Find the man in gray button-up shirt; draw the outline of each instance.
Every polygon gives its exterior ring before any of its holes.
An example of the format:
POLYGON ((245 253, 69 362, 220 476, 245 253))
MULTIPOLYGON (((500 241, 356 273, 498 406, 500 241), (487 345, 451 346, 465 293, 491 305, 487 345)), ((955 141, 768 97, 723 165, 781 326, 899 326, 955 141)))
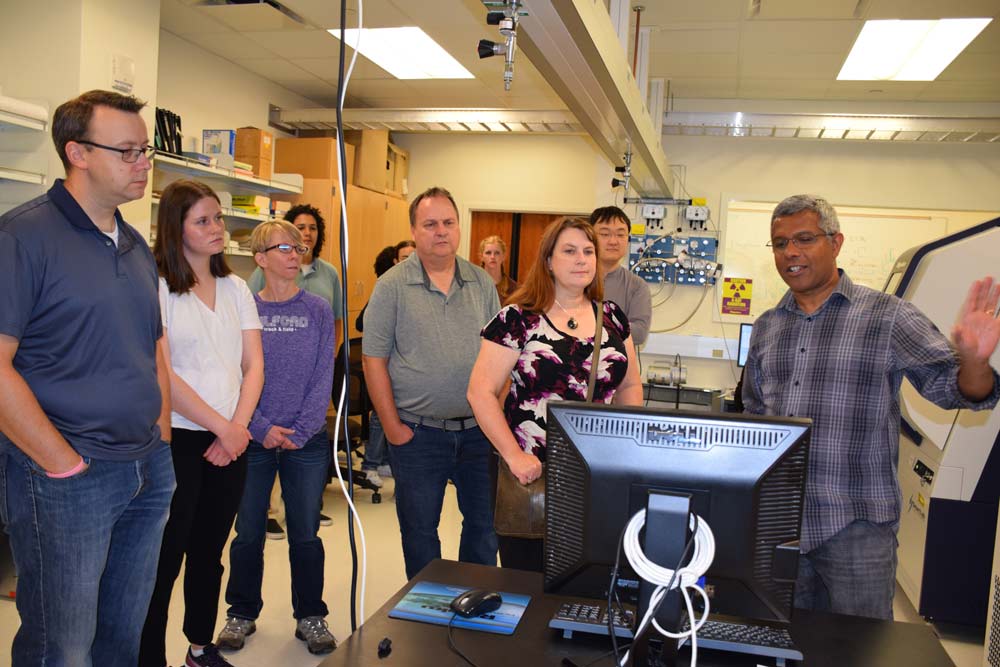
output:
POLYGON ((437 532, 447 480, 453 480, 464 520, 459 555, 461 561, 494 565, 497 546, 493 529, 488 461, 492 446, 479 429, 466 398, 468 379, 479 350, 481 329, 501 308, 493 282, 485 271, 456 256, 460 237, 457 208, 448 190, 432 188, 417 196, 410 206, 410 224, 416 247, 415 253, 382 276, 376 284, 364 317, 363 358, 367 387, 390 445, 389 458, 395 479, 397 515, 399 519, 407 578, 411 578, 433 559, 442 556, 437 532))

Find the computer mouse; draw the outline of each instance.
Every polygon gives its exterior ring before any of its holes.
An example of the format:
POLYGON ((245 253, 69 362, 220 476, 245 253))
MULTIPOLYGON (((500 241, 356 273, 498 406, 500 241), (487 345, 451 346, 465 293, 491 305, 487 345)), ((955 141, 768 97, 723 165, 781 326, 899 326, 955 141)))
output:
POLYGON ((498 592, 479 589, 472 589, 461 594, 452 600, 450 607, 453 612, 467 618, 480 616, 497 610, 502 605, 502 596, 498 592))

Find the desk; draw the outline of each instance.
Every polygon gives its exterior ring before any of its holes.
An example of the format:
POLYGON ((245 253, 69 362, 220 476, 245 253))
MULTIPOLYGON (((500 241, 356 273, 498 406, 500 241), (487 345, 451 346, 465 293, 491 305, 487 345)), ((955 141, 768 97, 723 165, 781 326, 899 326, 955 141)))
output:
MULTIPOLYGON (((454 629, 455 642, 463 652, 479 665, 558 666, 565 656, 581 666, 611 649, 607 637, 562 639, 560 632, 548 628, 548 622, 564 597, 543 595, 541 574, 440 560, 434 560, 395 595, 319 666, 324 667, 367 665, 420 667, 465 666, 465 662, 448 649, 447 627, 389 618, 388 613, 416 581, 422 580, 529 594, 532 599, 514 634, 508 636, 454 629), (392 653, 381 661, 377 656, 377 646, 385 636, 392 640, 392 653)), ((828 614, 799 612, 792 627, 792 635, 805 656, 805 667, 955 667, 929 627, 916 624, 882 621, 828 614)), ((774 664, 765 659, 699 650, 699 665, 753 667, 758 664, 774 664)), ((594 667, 604 667, 613 664, 611 657, 596 663, 594 667)), ((681 652, 681 664, 686 664, 688 652, 681 652)))

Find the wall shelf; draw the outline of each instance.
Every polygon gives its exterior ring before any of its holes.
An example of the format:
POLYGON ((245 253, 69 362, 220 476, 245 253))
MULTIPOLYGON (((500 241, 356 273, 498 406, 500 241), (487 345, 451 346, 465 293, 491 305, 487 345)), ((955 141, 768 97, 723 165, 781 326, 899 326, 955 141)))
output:
MULTIPOLYGON (((202 181, 206 181, 222 190, 235 190, 239 192, 266 194, 301 194, 302 190, 301 186, 278 181, 240 175, 231 170, 207 166, 196 161, 167 155, 155 154, 153 164, 155 169, 180 175, 202 181)), ((266 220, 268 216, 259 216, 262 220, 266 220)), ((246 213, 239 217, 247 217, 246 213)))
POLYGON ((4 110, 0 107, 0 131, 11 129, 26 129, 36 131, 45 131, 47 126, 47 121, 28 117, 4 110))
POLYGON ((0 166, 0 180, 10 181, 38 185, 44 184, 46 177, 42 174, 31 172, 0 166))
MULTIPOLYGON (((264 222, 271 219, 271 215, 264 215, 252 214, 234 208, 222 207, 222 212, 225 218, 234 218, 251 222, 256 223, 264 222)), ((153 206, 158 206, 160 202, 160 196, 153 195, 152 200, 153 206)))

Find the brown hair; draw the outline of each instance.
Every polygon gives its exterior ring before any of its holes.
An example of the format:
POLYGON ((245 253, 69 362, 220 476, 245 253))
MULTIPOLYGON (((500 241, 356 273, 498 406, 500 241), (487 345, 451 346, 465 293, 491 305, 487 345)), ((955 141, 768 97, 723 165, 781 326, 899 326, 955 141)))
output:
MULTIPOLYGON (((209 197, 219 201, 218 195, 207 185, 198 181, 186 180, 179 180, 171 183, 163 190, 158 208, 156 240, 153 249, 153 253, 159 273, 165 280, 171 293, 183 294, 188 292, 197 282, 194 272, 183 253, 183 236, 184 222, 189 210, 202 199, 209 197)), ((223 277, 231 273, 223 253, 218 253, 210 258, 210 271, 214 277, 223 277)))
POLYGON ((458 219, 458 209, 454 199, 449 191, 440 187, 434 186, 417 195, 412 201, 409 207, 409 216, 410 226, 413 227, 416 221, 415 218, 416 210, 421 201, 428 198, 439 197, 443 197, 448 199, 452 205, 456 213, 456 222, 458 219))
POLYGON ((599 265, 599 248, 594 230, 587 220, 581 217, 563 217, 552 222, 545 230, 541 239, 538 253, 525 280, 509 299, 507 303, 520 305, 525 310, 544 312, 553 305, 555 298, 555 286, 548 264, 560 236, 566 229, 578 229, 583 232, 594 247, 597 264, 594 278, 585 290, 586 297, 593 301, 603 300, 603 277, 599 265))
POLYGON ((91 90, 60 105, 54 112, 52 126, 52 135, 56 151, 66 170, 70 169, 71 165, 65 151, 66 144, 71 141, 79 141, 87 139, 90 123, 95 107, 104 106, 124 112, 137 114, 144 108, 146 103, 133 96, 126 96, 111 91, 99 90, 91 90))

